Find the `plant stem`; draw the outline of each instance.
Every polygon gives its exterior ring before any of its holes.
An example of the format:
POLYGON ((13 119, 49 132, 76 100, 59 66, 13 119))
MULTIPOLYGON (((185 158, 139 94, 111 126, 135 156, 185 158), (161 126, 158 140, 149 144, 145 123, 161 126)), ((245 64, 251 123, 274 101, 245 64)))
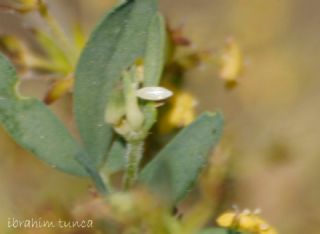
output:
POLYGON ((124 190, 128 190, 129 189, 133 186, 137 179, 138 175, 139 166, 142 156, 143 152, 144 142, 142 141, 135 141, 131 142, 127 142, 127 149, 126 158, 127 162, 126 167, 126 173, 124 179, 124 190))
POLYGON ((50 29, 52 33, 60 43, 60 44, 65 51, 67 56, 69 60, 73 65, 76 61, 76 57, 74 49, 69 40, 67 36, 63 30, 60 25, 56 20, 50 13, 48 9, 46 4, 41 1, 40 0, 40 5, 39 12, 42 17, 46 22, 50 29))
POLYGON ((110 180, 110 176, 108 174, 102 173, 100 171, 100 176, 102 179, 104 183, 110 192, 111 194, 113 191, 114 190, 110 180))

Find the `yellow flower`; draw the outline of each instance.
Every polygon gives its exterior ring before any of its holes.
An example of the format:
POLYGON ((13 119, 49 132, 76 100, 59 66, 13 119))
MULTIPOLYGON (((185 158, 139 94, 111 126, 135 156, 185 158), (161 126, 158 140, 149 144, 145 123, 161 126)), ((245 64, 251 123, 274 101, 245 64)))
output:
POLYGON ((73 75, 72 74, 64 78, 60 79, 55 82, 51 87, 47 93, 44 99, 44 101, 46 104, 50 104, 59 99, 67 93, 70 92, 71 88, 73 87, 74 79, 73 75))
POLYGON ((217 220, 218 225, 222 227, 232 227, 234 224, 235 223, 237 214, 235 212, 231 211, 230 212, 226 212, 219 216, 217 220))
POLYGON ((44 54, 40 54, 32 50, 17 38, 10 36, 4 37, 0 37, 0 47, 4 47, 5 50, 15 61, 24 71, 28 69, 37 71, 46 72, 57 77, 62 77, 61 79, 57 79, 48 91, 44 99, 47 104, 49 104, 57 100, 67 93, 72 91, 74 80, 72 73, 73 73, 79 56, 86 40, 86 38, 79 24, 75 24, 70 38, 64 33, 54 16, 50 13, 44 0, 16 0, 8 5, 3 5, 4 9, 12 10, 16 12, 25 13, 36 10, 42 17, 42 18, 49 28, 51 33, 49 34, 39 30, 33 29, 31 31, 39 45, 43 48, 44 54))
POLYGON ((168 121, 169 119, 169 124, 173 125, 177 127, 181 127, 185 126, 189 124, 194 120, 195 116, 195 110, 194 108, 196 104, 196 101, 194 97, 189 93, 184 91, 181 91, 177 93, 173 99, 172 103, 173 103, 172 108, 169 114, 168 121))
POLYGON ((185 91, 179 91, 173 91, 174 95, 170 101, 169 104, 169 109, 162 120, 160 121, 160 125, 159 125, 161 134, 162 133, 167 133, 176 128, 180 128, 188 125, 195 119, 196 115, 195 111, 196 101, 193 95, 185 91))
POLYGON ((243 58, 242 53, 239 46, 238 45, 235 40, 231 39, 228 39, 225 49, 222 55, 221 62, 221 67, 220 74, 221 78, 227 81, 228 82, 236 82, 237 78, 241 75, 243 68, 243 58))
POLYGON ((272 227, 264 220, 258 216, 255 212, 250 212, 249 210, 245 210, 242 212, 232 211, 228 211, 219 216, 217 220, 217 224, 222 227, 235 229, 240 231, 249 232, 255 234, 277 234, 277 231, 272 227))

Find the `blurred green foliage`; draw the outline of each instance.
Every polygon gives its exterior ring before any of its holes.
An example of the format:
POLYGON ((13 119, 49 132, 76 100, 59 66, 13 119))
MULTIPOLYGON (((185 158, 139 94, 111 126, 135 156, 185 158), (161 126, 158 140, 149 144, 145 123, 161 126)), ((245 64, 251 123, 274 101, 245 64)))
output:
MULTIPOLYGON (((317 105, 319 80, 317 76, 319 47, 318 17, 319 2, 315 0, 306 1, 296 0, 289 1, 229 0, 224 1, 214 0, 181 0, 173 1, 161 0, 161 7, 173 25, 178 25, 184 21, 184 32, 197 48, 219 48, 227 36, 232 35, 240 44, 248 64, 237 88, 232 90, 224 90, 221 81, 211 75, 215 72, 209 67, 202 67, 187 73, 187 86, 199 99, 198 112, 218 105, 224 112, 227 121, 226 136, 222 145, 225 154, 230 155, 233 159, 233 169, 226 185, 218 191, 226 191, 229 198, 225 203, 224 208, 236 203, 244 207, 262 207, 264 216, 279 228, 280 233, 318 233, 320 212, 318 198, 320 194, 318 183, 319 174, 317 169, 319 149, 318 145, 319 133, 317 122, 319 111, 317 105), (280 164, 272 161, 275 155, 282 158, 280 164)), ((42 214, 40 208, 50 200, 50 204, 60 204, 69 210, 70 204, 79 199, 79 193, 86 194, 88 183, 52 170, 35 160, 11 141, 5 133, 0 132, 1 159, 0 184, 1 188, 0 199, 4 202, 0 214, 2 230, 5 230, 7 217, 11 215, 25 217, 42 214), (24 191, 23 200, 20 192, 24 191), (73 183, 72 190, 69 183, 73 183)), ((103 1, 93 0, 81 2, 82 19, 88 32, 106 8, 111 6, 116 1, 103 1)), ((63 23, 73 17, 79 17, 79 9, 80 1, 57 1, 51 5, 63 23)), ((4 13, 0 15, 2 31, 14 33, 30 39, 18 17, 4 13)), ((70 115, 70 97, 67 96, 51 107, 76 135, 70 115)), ((22 93, 42 97, 48 87, 47 81, 29 80, 22 83, 22 93)), ((181 208, 187 209, 192 201, 190 201, 181 208)), ((34 18, 28 18, 25 22, 30 22, 34 18)))

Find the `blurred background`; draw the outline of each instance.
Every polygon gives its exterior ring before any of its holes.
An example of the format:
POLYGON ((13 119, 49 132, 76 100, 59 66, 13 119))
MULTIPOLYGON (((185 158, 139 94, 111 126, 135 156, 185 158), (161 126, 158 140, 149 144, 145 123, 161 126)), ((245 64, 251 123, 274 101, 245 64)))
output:
MULTIPOLYGON (((320 2, 316 0, 267 0, 160 0, 161 10, 174 28, 183 25, 183 33, 192 43, 193 49, 210 49, 214 51, 224 46, 226 38, 233 36, 242 50, 246 65, 235 89, 226 89, 223 80, 218 77, 214 68, 208 65, 189 71, 186 77, 186 88, 198 98, 197 111, 221 109, 226 117, 226 127, 222 145, 227 145, 232 158, 234 167, 233 172, 234 179, 232 193, 232 199, 228 205, 236 204, 240 207, 252 209, 261 208, 263 217, 269 221, 282 233, 300 234, 301 233, 318 234, 320 229, 320 169, 320 130, 319 119, 320 81, 318 71, 320 56, 320 13, 320 2)), ((77 178, 58 172, 44 164, 18 146, 4 131, 0 128, 0 233, 6 233, 8 217, 27 217, 33 214, 62 216, 65 209, 72 206, 88 193, 89 181, 77 178)), ((48 0, 49 7, 62 25, 67 28, 74 22, 80 22, 88 35, 100 18, 116 1, 84 0, 48 0)), ((36 15, 32 14, 22 16, 4 12, 0 16, 0 34, 14 34, 32 43, 32 37, 25 28, 36 25, 43 26, 36 15)), ((74 133, 75 131, 71 110, 72 105, 70 96, 66 96, 50 106, 74 133)), ((28 79, 22 83, 22 94, 42 98, 49 86, 47 79, 28 79)))

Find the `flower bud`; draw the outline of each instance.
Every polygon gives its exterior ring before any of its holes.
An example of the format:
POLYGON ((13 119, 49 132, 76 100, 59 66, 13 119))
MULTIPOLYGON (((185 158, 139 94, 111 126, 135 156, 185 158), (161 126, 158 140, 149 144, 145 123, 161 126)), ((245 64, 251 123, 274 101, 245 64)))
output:
POLYGON ((243 59, 241 50, 235 40, 231 39, 229 39, 226 46, 225 50, 222 56, 222 65, 220 73, 221 78, 228 82, 235 82, 240 75, 241 75, 243 68, 243 59))
POLYGON ((125 114, 125 105, 123 91, 120 87, 114 87, 108 100, 106 109, 105 114, 105 121, 110 124, 114 125, 118 125, 125 114))
POLYGON ((132 128, 134 130, 138 130, 142 127, 144 120, 144 116, 139 106, 136 94, 136 83, 132 82, 130 73, 126 72, 125 72, 123 76, 124 88, 125 103, 127 120, 129 124, 132 128))

